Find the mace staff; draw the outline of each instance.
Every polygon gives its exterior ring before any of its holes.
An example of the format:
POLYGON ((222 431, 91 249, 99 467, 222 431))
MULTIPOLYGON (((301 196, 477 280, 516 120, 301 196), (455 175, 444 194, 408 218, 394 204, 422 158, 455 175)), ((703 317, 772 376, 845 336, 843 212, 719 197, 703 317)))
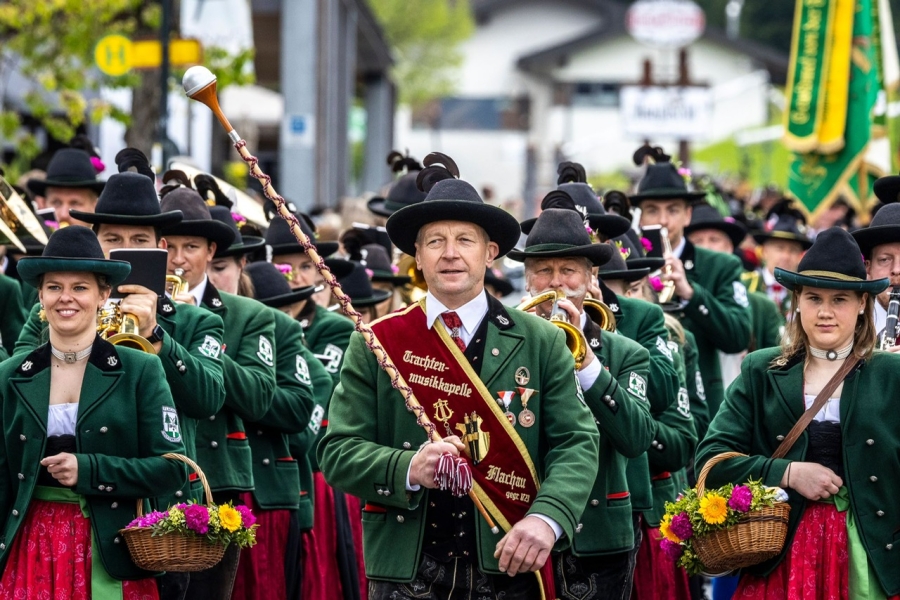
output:
MULTIPOLYGON (((288 222, 291 232, 313 262, 340 303, 342 312, 353 320, 356 329, 363 337, 368 348, 375 356, 379 366, 389 377, 392 386, 404 396, 407 408, 414 412, 418 425, 426 430, 431 441, 441 441, 441 437, 414 394, 380 344, 371 328, 363 322, 360 314, 352 306, 351 302, 309 238, 303 232, 296 217, 288 209, 285 201, 272 186, 270 177, 259 168, 258 159, 247 151, 246 143, 231 125, 220 107, 216 93, 217 87, 215 75, 206 67, 197 66, 189 68, 183 77, 183 87, 187 96, 202 103, 212 110, 244 162, 248 164, 251 175, 261 183, 265 196, 274 202, 279 215, 288 222)), ((442 489, 449 489, 457 496, 468 494, 494 534, 500 532, 473 489, 471 471, 463 458, 445 454, 439 460, 435 472, 435 480, 442 489)))

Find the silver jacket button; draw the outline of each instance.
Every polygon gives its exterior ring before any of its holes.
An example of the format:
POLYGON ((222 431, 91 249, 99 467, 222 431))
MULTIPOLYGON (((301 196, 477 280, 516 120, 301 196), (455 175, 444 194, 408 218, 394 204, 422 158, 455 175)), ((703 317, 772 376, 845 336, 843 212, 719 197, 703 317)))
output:
POLYGON ((104 434, 108 432, 108 428, 106 426, 102 426, 99 430, 101 434, 104 434))
POLYGON ((210 445, 211 445, 212 448, 216 448, 218 447, 218 443, 216 441, 212 441, 210 445))
POLYGON ((384 496, 387 497, 391 495, 391 491, 389 490, 384 490, 384 496))
POLYGON ((870 446, 874 445, 875 441, 872 439, 868 439, 866 442, 866 444, 870 446))
POLYGON ((14 516, 18 516, 19 514, 19 513, 16 509, 12 510, 12 515, 14 516))
POLYGON ((262 463, 267 466, 268 465, 270 464, 270 459, 266 458, 264 459, 263 459, 262 463))
POLYGON ((401 524, 405 522, 405 518, 401 515, 397 515, 396 519, 398 523, 402 523, 401 524))
POLYGON ((869 477, 870 481, 873 482, 873 483, 878 481, 878 480, 877 476, 873 476, 875 475, 869 477))
POLYGON ((600 500, 594 499, 589 503, 593 506, 599 506, 600 502, 598 501, 600 500))
POLYGON ((99 491, 106 491, 106 486, 104 485, 99 485, 98 487, 99 491))
POLYGON ((778 435, 777 437, 776 435, 776 440, 779 441, 783 441, 785 437, 784 435, 778 435))
POLYGON ((183 492, 180 490, 179 490, 175 492, 175 496, 179 498, 180 498, 183 496, 183 492))
POLYGON ((877 516, 879 517, 883 517, 885 513, 882 510, 878 510, 876 513, 877 516))
POLYGON ((116 502, 111 503, 111 509, 117 509, 118 507, 118 503, 116 502))
POLYGON ((25 478, 24 474, 20 473, 19 472, 17 476, 19 480, 24 480, 25 478))
POLYGON ((411 444, 408 442, 404 442, 402 445, 404 449, 409 449, 411 448, 411 444))
POLYGON ((24 434, 20 434, 19 439, 24 442, 27 438, 26 437, 24 434))

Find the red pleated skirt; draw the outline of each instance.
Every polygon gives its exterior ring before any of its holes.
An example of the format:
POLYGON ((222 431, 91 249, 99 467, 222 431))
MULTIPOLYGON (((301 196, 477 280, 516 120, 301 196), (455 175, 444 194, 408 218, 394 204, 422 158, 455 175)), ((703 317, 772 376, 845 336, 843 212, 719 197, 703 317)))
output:
POLYGON ((799 523, 791 545, 783 561, 767 577, 743 576, 733 597, 739 599, 784 600, 849 600, 849 554, 846 521, 846 513, 838 512, 833 504, 809 502, 799 523))
MULTIPOLYGON (((51 502, 33 499, 22 524, 9 551, 9 557, 0 580, 0 598, 39 598, 77 600, 89 600, 91 596, 91 571, 92 561, 90 521, 82 515, 81 509, 78 504, 51 502)), ((156 581, 152 578, 123 582, 123 596, 125 600, 158 600, 156 581)))
POLYGON ((649 528, 646 520, 642 520, 643 539, 637 555, 633 582, 632 599, 637 600, 690 600, 691 596, 686 572, 662 551, 660 544, 662 536, 658 528, 649 528))
POLYGON ((251 492, 242 494, 242 501, 252 509, 257 521, 258 527, 256 531, 257 542, 254 546, 242 550, 239 564, 232 593, 232 600, 259 600, 286 598, 285 556, 291 516, 289 510, 261 510, 253 500, 251 492))

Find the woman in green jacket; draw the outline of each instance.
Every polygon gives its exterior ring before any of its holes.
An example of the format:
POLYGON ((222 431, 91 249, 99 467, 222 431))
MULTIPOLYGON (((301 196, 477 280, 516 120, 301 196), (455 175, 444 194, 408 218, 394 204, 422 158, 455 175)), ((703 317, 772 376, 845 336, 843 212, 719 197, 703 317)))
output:
POLYGON ((788 599, 882 598, 900 593, 900 512, 897 500, 900 477, 900 438, 895 434, 900 427, 897 399, 900 395, 900 356, 875 351, 876 335, 871 317, 874 296, 888 286, 888 279, 868 281, 858 245, 847 232, 835 227, 821 233, 794 273, 776 268, 775 276, 790 292, 794 314, 781 347, 750 353, 698 451, 696 465, 702 465, 721 452, 736 451, 748 456, 729 459, 713 467, 706 482, 709 487, 743 483, 751 478, 788 490, 791 509, 787 541, 780 556, 743 571, 735 598, 788 599), (771 458, 779 444, 847 360, 854 365, 815 416, 783 458, 771 458))
POLYGON ((0 365, 0 423, 4 436, 0 452, 0 597, 123 598, 133 600, 158 597, 152 574, 134 565, 119 532, 135 517, 135 500, 173 493, 184 485, 187 473, 181 464, 161 457, 168 452, 184 453, 177 413, 158 357, 111 344, 97 336, 97 311, 106 303, 111 287, 122 282, 131 269, 127 262, 105 260, 96 236, 88 228, 73 226, 54 232, 41 257, 23 258, 17 266, 23 281, 36 288, 49 326, 49 342, 32 351, 20 353, 0 365))

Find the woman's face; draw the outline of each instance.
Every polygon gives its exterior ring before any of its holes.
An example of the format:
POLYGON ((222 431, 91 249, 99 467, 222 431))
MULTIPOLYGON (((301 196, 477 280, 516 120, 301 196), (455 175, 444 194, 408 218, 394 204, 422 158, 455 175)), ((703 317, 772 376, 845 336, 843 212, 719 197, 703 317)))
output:
POLYGON ((238 286, 245 258, 241 257, 226 257, 215 259, 211 262, 207 270, 207 274, 211 283, 219 290, 232 294, 237 294, 238 286))
POLYGON ((96 274, 88 272, 51 272, 44 275, 39 292, 40 301, 43 306, 49 326, 54 331, 62 335, 75 336, 97 330, 97 311, 105 304, 110 292, 108 287, 101 288, 96 274))
POLYGON ((838 350, 847 346, 853 339, 858 319, 865 306, 867 295, 851 291, 834 290, 808 287, 803 289, 800 295, 798 304, 802 327, 813 347, 825 350, 838 350))

